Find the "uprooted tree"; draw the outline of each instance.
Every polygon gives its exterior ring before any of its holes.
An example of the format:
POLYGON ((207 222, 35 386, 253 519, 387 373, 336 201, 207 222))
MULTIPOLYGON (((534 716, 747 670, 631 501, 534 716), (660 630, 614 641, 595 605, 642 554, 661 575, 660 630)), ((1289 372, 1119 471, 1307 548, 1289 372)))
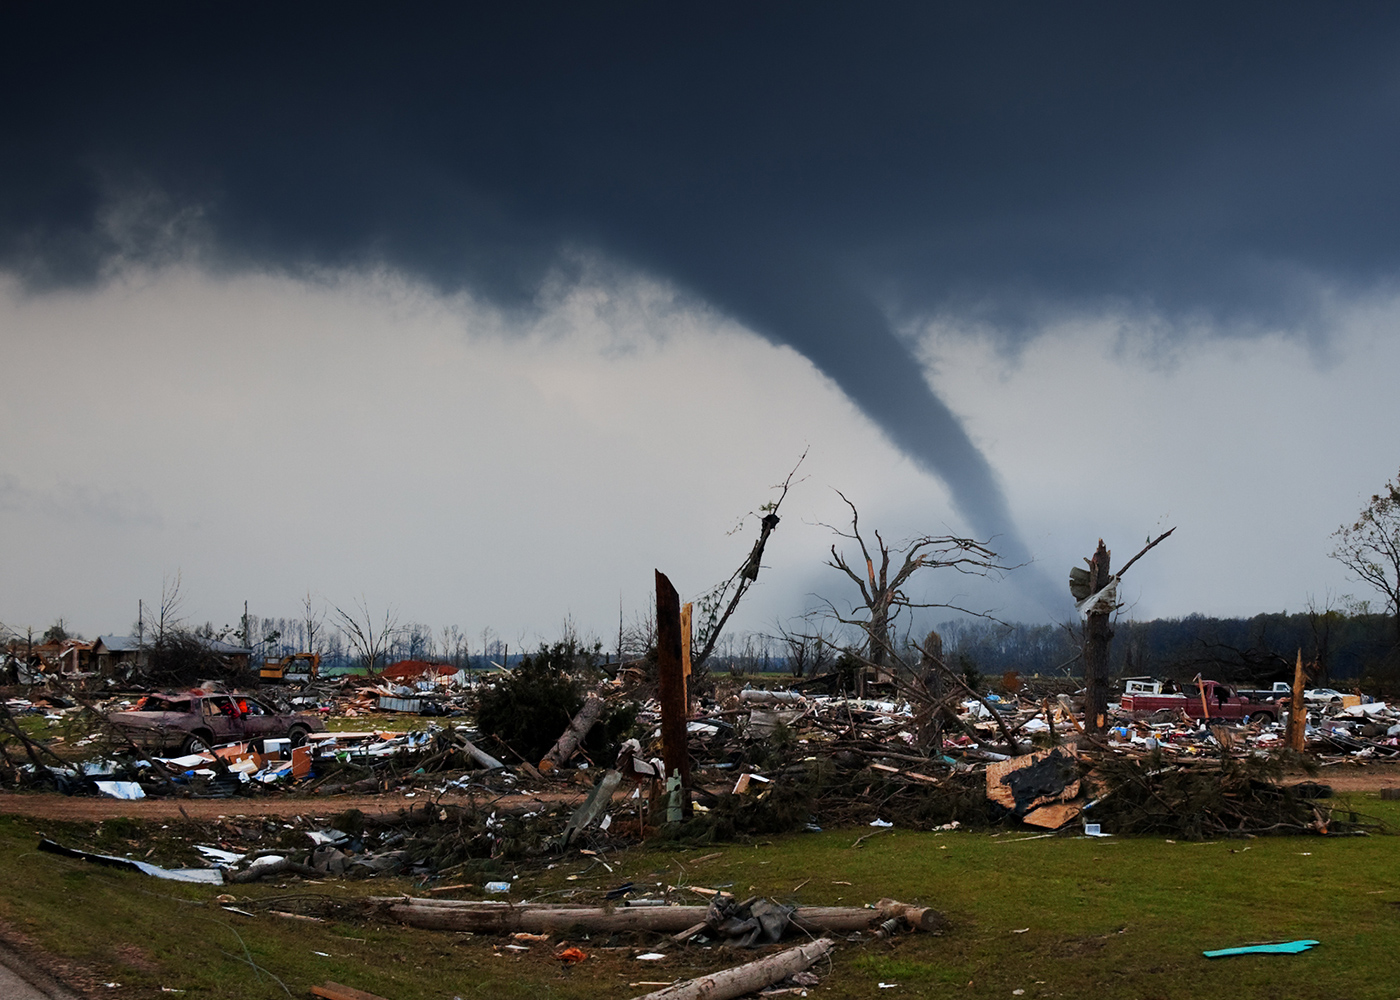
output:
POLYGON ((928 569, 950 569, 962 574, 984 576, 1011 569, 999 562, 998 554, 979 541, 951 535, 921 535, 896 546, 886 542, 878 530, 873 531, 873 549, 860 529, 858 508, 848 497, 837 491, 852 513, 849 531, 826 525, 840 537, 857 543, 864 572, 858 572, 834 543, 828 565, 842 572, 857 587, 861 601, 853 608, 855 617, 841 615, 827 602, 829 612, 844 624, 857 626, 865 636, 865 659, 878 677, 885 673, 893 651, 891 634, 899 615, 919 609, 942 608, 989 618, 984 612, 974 611, 950 602, 913 600, 906 589, 917 572, 928 569))

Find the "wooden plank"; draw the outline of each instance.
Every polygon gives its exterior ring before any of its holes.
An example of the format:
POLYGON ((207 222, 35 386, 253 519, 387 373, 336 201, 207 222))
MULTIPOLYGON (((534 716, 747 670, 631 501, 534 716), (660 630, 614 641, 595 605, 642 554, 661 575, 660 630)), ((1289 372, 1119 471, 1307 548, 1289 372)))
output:
POLYGON ((1042 806, 1034 810, 1023 817, 1025 823, 1046 829, 1058 829, 1078 816, 1082 810, 1082 806, 1078 803, 1056 803, 1042 806))

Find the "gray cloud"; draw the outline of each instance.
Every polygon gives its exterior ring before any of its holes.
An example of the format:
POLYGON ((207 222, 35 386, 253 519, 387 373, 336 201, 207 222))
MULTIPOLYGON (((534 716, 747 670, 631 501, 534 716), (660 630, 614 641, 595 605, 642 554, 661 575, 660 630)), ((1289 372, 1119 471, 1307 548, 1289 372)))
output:
POLYGON ((27 514, 37 514, 65 521, 87 521, 110 526, 160 528, 163 524, 163 518, 149 497, 128 491, 95 489, 87 485, 62 483, 50 488, 39 488, 27 484, 14 474, 0 472, 0 511, 27 514))
POLYGON ((890 324, 930 313, 981 326, 1015 344, 1061 313, 1108 304, 1181 322, 1248 331, 1277 328, 1320 336, 1320 289, 1366 289, 1391 280, 1400 261, 1400 205, 1390 191, 1400 164, 1400 9, 1387 5, 901 5, 872 11, 839 5, 578 6, 420 9, 387 21, 381 8, 93 7, 80 20, 49 4, 8 8, 0 73, 13 102, 0 178, 0 262, 38 288, 98 280, 114 258, 151 259, 192 230, 213 241, 211 266, 301 269, 386 262, 450 290, 467 286, 508 307, 529 308, 544 276, 569 265, 560 248, 583 245, 670 280, 813 360, 910 456, 945 479, 969 524, 1021 553, 996 476, 948 407, 931 393, 890 324), (135 193, 148 210, 122 215, 112 204, 135 193))

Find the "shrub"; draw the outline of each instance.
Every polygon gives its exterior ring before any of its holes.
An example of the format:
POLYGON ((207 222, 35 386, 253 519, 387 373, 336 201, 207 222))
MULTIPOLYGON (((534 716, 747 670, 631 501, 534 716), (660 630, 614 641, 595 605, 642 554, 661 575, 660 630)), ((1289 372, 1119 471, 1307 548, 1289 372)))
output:
MULTIPOLYGON (((536 654, 525 658, 510 672, 478 693, 476 707, 477 727, 484 734, 495 738, 509 750, 531 763, 537 762, 549 751, 584 701, 585 681, 596 672, 597 650, 581 649, 575 642, 559 642, 551 646, 542 644, 536 654)), ((609 763, 618 743, 635 724, 636 705, 611 705, 585 739, 583 751, 599 763, 609 763)))

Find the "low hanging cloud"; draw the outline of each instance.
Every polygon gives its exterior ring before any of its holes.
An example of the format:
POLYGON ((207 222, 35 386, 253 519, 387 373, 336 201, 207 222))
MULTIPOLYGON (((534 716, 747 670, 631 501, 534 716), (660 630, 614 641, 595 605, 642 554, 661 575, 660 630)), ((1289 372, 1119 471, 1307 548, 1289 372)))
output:
MULTIPOLYGON (((1287 4, 1171 7, 976 5, 859 9, 714 4, 704 10, 586 6, 549 11, 467 8, 396 16, 308 4, 289 9, 106 6, 75 20, 49 5, 14 6, 5 13, 0 77, 17 99, 6 127, 10 153, 0 165, 0 262, 35 292, 101 281, 121 261, 159 266, 193 245, 206 269, 303 274, 387 265, 450 294, 466 289, 508 314, 539 312, 542 287, 591 257, 661 280, 811 360, 913 460, 943 479, 972 531, 1001 537, 1013 560, 1026 552, 997 472, 945 397, 931 390, 905 331, 933 317, 1017 350, 1067 317, 1107 312, 1146 319, 1169 338, 1200 329, 1227 335, 1329 338, 1327 296, 1362 296, 1392 283, 1400 260, 1400 204, 1390 193, 1400 162, 1400 8, 1287 4)), ((1078 404, 1091 425, 1095 395, 1086 387, 1078 404)))

